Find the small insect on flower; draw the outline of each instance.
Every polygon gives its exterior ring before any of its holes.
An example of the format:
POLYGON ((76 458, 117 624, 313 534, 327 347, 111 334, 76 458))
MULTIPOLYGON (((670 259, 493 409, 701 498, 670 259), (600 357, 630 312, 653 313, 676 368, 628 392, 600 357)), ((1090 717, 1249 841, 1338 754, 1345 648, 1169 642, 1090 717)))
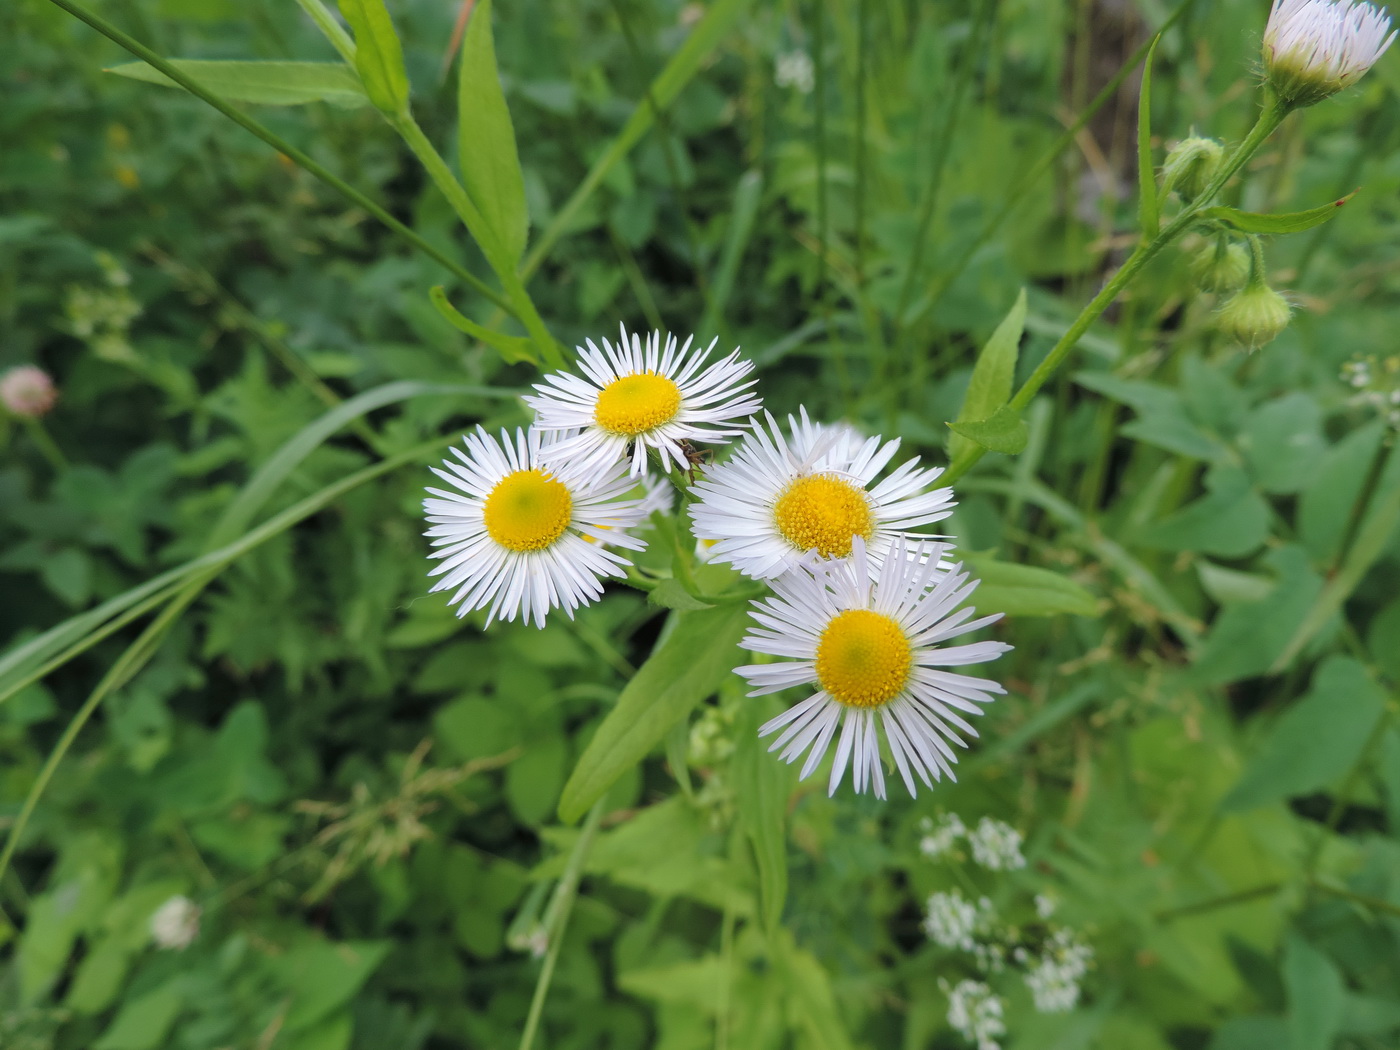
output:
POLYGON ((562 607, 571 618, 575 609, 602 596, 602 577, 623 575, 630 561, 604 547, 609 545, 640 551, 646 544, 626 532, 642 520, 644 500, 624 498, 635 483, 620 460, 601 470, 561 465, 546 471, 539 462, 547 441, 538 433, 517 429, 514 440, 503 430, 499 442, 479 426, 440 468, 431 468, 456 491, 429 488, 423 507, 431 527, 426 534, 439 549, 431 556, 443 560, 429 575, 442 575, 431 590, 455 590, 449 602, 459 605, 458 616, 489 606, 488 625, 498 616, 544 627, 547 610, 562 607))
POLYGON ((1310 106, 1354 84, 1369 70, 1396 38, 1386 11, 1365 3, 1355 3, 1350 0, 1274 0, 1263 39, 1263 57, 1268 84, 1281 102, 1292 107, 1310 106))
POLYGON ((649 333, 644 347, 638 334, 629 335, 624 326, 617 346, 603 338, 601 350, 591 339, 579 351, 578 364, 585 376, 554 372, 534 386, 537 394, 523 399, 537 413, 533 429, 548 432, 576 431, 545 448, 546 463, 575 463, 585 470, 605 470, 630 453, 632 475, 646 473, 648 449, 656 449, 664 469, 690 469, 690 461, 681 444, 692 441, 724 441, 745 431, 743 420, 761 408, 761 401, 750 389, 758 380, 745 378, 753 369, 752 362, 740 358, 738 349, 718 361, 705 365, 718 340, 703 350, 692 350, 690 337, 682 344, 668 334, 663 345, 660 332, 649 333))
POLYGON ((942 544, 896 544, 873 581, 864 539, 855 537, 852 559, 824 564, 806 561, 791 573, 771 582, 776 596, 754 603, 752 615, 759 625, 739 643, 748 650, 789 658, 785 662, 742 666, 735 670, 750 681, 751 697, 797 686, 816 686, 817 692, 759 728, 761 737, 782 731, 769 750, 782 749, 781 758, 792 763, 806 751, 801 777, 808 777, 821 762, 839 727, 841 731, 828 786, 833 795, 849 762, 857 793, 872 783, 876 797, 886 797, 879 740, 881 729, 893 761, 911 794, 916 794, 915 775, 931 788, 958 761, 949 743, 967 747, 959 732, 978 735, 960 713, 976 714, 1004 688, 992 681, 938 669, 990 661, 1012 647, 996 640, 949 646, 942 643, 1000 620, 1000 613, 973 620, 974 609, 962 606, 977 586, 957 564, 949 571, 941 570, 942 544))
POLYGON ((947 518, 954 504, 950 487, 926 491, 942 472, 941 468, 918 469, 918 457, 905 462, 877 485, 874 480, 899 450, 899 439, 863 438, 847 425, 827 426, 810 421, 804 408, 797 419, 789 415, 789 437, 766 412, 767 427, 757 422, 731 459, 710 469, 694 486, 699 501, 690 508, 696 538, 716 541, 711 559, 732 564, 747 576, 769 580, 791 570, 808 554, 835 560, 850 556, 855 540, 863 540, 870 564, 877 572, 892 544, 905 530, 947 518))

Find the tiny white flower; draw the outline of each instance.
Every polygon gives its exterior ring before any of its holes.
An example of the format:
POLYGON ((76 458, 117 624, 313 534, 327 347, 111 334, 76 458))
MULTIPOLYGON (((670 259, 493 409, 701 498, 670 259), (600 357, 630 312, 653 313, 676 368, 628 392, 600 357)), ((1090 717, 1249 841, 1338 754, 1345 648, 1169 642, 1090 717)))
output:
POLYGON ((985 897, 976 903, 967 900, 957 889, 947 892, 935 892, 928 898, 923 928, 931 940, 943 947, 972 952, 977 942, 974 935, 987 926, 991 917, 991 904, 985 897))
POLYGON ((660 332, 649 333, 645 343, 622 327, 617 346, 602 338, 602 350, 591 339, 579 351, 577 363, 584 376, 561 372, 548 374, 524 400, 536 413, 533 430, 563 433, 545 449, 546 464, 572 463, 587 471, 605 471, 630 453, 632 475, 646 473, 648 449, 657 450, 663 469, 690 470, 689 441, 721 442, 745 432, 743 420, 761 408, 761 401, 750 389, 758 380, 746 378, 754 367, 736 351, 706 366, 706 361, 719 340, 713 340, 705 350, 693 349, 691 336, 682 344, 668 334, 663 347, 660 332))
POLYGON ((546 471, 539 462, 546 443, 537 432, 516 431, 514 440, 503 430, 499 442, 479 426, 440 468, 432 468, 454 491, 431 488, 423 508, 432 527, 425 533, 439 549, 431 557, 443 560, 429 574, 443 576, 430 590, 454 590, 448 602, 459 605, 458 616, 489 606, 487 624, 499 617, 544 626, 547 610, 561 607, 571 618, 575 609, 601 597, 603 577, 624 575, 629 561, 604 547, 609 545, 640 551, 646 544, 625 531, 641 521, 641 501, 624 498, 634 484, 620 460, 599 471, 562 463, 546 471))
POLYGON ((1093 952, 1089 946, 1078 941, 1070 929, 1057 930, 1043 948, 1041 956, 1026 972, 1024 980, 1032 995, 1036 1009, 1041 1012, 1050 1013, 1069 1011, 1077 1004, 1080 993, 1080 981, 1087 971, 1093 952))
POLYGON ((1348 0, 1274 0, 1264 35, 1263 57, 1269 84, 1281 101, 1292 106, 1308 106, 1352 85, 1363 76, 1389 47, 1395 38, 1386 10, 1348 0))
POLYGON ((949 998, 948 1024, 965 1038, 975 1042, 979 1050, 1001 1050, 996 1038, 1007 1032, 1003 1019, 1004 1005, 1001 999, 992 993, 988 985, 972 980, 963 980, 949 990, 944 982, 940 982, 949 998))
POLYGON ((693 487, 699 501, 691 506, 692 530, 699 539, 717 541, 710 557, 757 579, 773 579, 793 569, 809 552, 828 560, 849 557, 855 539, 863 539, 872 567, 878 570, 894 540, 908 530, 946 518, 954 506, 950 487, 926 491, 942 472, 941 468, 918 469, 918 458, 907 460, 877 485, 874 480, 899 450, 899 440, 863 439, 849 425, 826 426, 811 422, 804 407, 799 418, 789 417, 789 437, 766 412, 766 426, 755 419, 753 429, 728 461, 712 468, 693 487))
POLYGON ((802 94, 810 94, 815 86, 815 69, 811 58, 805 51, 796 50, 779 55, 776 60, 774 79, 776 85, 781 88, 792 87, 802 94))
POLYGON ((1034 898, 1034 905, 1038 917, 1043 920, 1049 919, 1055 912, 1057 908, 1057 903, 1053 898, 1045 894, 1036 894, 1034 898))
POLYGON ((926 817, 920 826, 925 833, 920 839, 919 847, 922 854, 932 859, 939 857, 950 851, 959 839, 967 834, 967 829, 957 814, 951 813, 943 816, 936 822, 926 817))
POLYGON ((188 898, 182 895, 176 895, 165 901, 151 916, 149 924, 152 940, 162 949, 184 950, 198 935, 201 909, 188 898))
POLYGON ((1011 648, 1003 642, 984 641, 948 646, 945 642, 999 620, 1000 613, 972 620, 976 610, 963 606, 976 586, 958 564, 948 573, 940 569, 941 544, 907 547, 900 538, 873 582, 863 539, 856 536, 852 559, 829 563, 802 563, 795 571, 771 582, 775 596, 752 604, 757 625, 739 644, 746 649, 787 658, 781 662, 737 667, 757 696, 793 687, 816 687, 815 693, 759 728, 761 737, 782 731, 770 748, 791 764, 806 752, 801 778, 815 771, 840 728, 828 789, 833 795, 850 762, 855 790, 862 793, 872 781, 876 797, 886 797, 878 734, 882 730, 891 756, 910 794, 916 794, 915 775, 927 785, 951 773, 956 756, 949 744, 967 747, 959 732, 978 735, 961 713, 975 715, 1004 688, 992 681, 941 669, 990 661, 1011 648))
POLYGON ((968 834, 968 841, 971 848, 974 861, 988 870, 1012 870, 1022 868, 1027 864, 1021 852, 1022 836, 1013 827, 1001 821, 983 816, 975 830, 968 834))

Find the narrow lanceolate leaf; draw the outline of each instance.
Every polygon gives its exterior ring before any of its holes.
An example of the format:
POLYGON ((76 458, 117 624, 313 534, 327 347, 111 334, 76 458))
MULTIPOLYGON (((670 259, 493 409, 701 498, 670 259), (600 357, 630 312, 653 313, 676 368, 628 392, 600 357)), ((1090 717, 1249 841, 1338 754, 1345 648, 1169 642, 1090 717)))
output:
POLYGON ((606 716, 565 785, 559 807, 560 818, 568 823, 577 820, 625 771, 637 765, 659 743, 671 727, 720 686, 740 660, 738 644, 749 624, 746 604, 738 603, 709 609, 675 613, 677 623, 668 640, 655 651, 621 693, 613 710, 606 716))
POLYGON ((352 29, 356 44, 355 65, 368 96, 375 106, 387 114, 399 114, 406 109, 409 96, 409 85, 404 66, 401 44, 382 0, 339 0, 339 8, 352 29))
POLYGON ((767 743, 759 739, 758 730, 768 706, 758 699, 750 699, 744 702, 736 729, 734 764, 736 795, 739 817, 752 847, 758 870, 762 919, 770 933, 779 927, 787 892, 788 880, 785 820, 790 789, 791 767, 768 753, 767 743))
POLYGON ((1283 234, 1304 231, 1322 224, 1334 218, 1346 203, 1356 195, 1355 191, 1345 197, 1330 203, 1305 211, 1273 214, 1248 212, 1225 206, 1212 207, 1200 213, 1203 218, 1216 220, 1242 232, 1261 234, 1283 234))
MULTIPOLYGON (((948 445, 950 460, 971 451, 975 445, 983 445, 996 451, 1007 451, 1007 448, 996 448, 963 428, 971 426, 980 433, 990 433, 986 427, 1009 402, 1027 311, 1027 297, 1023 288, 1011 309, 993 333, 979 355, 957 420, 950 425, 953 431, 948 445)), ((997 431, 1008 430, 999 440, 1006 445, 1016 445, 1018 432, 1020 444, 1012 451, 1019 452, 1025 445, 1026 426, 1013 411, 1009 417, 1015 424, 1003 428, 1006 418, 998 423, 997 431)))
POLYGON ((1156 176, 1151 156, 1150 135, 1150 88, 1153 59, 1156 47, 1161 38, 1160 32, 1153 40, 1145 58, 1140 93, 1138 119, 1138 154, 1140 203, 1139 208, 1140 227, 1145 238, 1155 237, 1159 231, 1160 223, 1156 176))
MULTIPOLYGON (((359 81, 351 70, 338 63, 261 61, 222 61, 171 59, 170 64, 213 94, 227 100, 247 103, 286 106, 322 101, 345 107, 362 106, 369 101, 359 81)), ((107 72, 132 79, 172 87, 179 86, 164 74, 142 61, 113 66, 107 72)))
POLYGON ((480 213, 493 229, 513 268, 518 265, 527 243, 528 217, 523 179, 512 122, 500 82, 493 45, 490 0, 479 0, 472 14, 463 43, 460 64, 458 104, 460 166, 467 190, 480 213))
POLYGON ((1098 615, 1098 603, 1092 594, 1069 578, 1050 570, 998 561, 987 556, 972 555, 967 558, 967 565, 981 582, 971 600, 980 613, 1004 613, 1010 616, 1047 616, 1068 614, 1090 616, 1098 615))
POLYGON ((457 329, 487 344, 499 352, 506 363, 526 362, 538 366, 539 360, 535 352, 535 343, 529 338, 504 334, 479 324, 459 312, 447 299, 443 286, 435 286, 430 291, 430 300, 441 315, 457 329))
POLYGON ((1003 405, 988 419, 969 422, 956 422, 948 424, 955 433, 990 451, 1014 455, 1024 450, 1028 441, 1028 427, 1017 411, 1009 405, 1003 405))

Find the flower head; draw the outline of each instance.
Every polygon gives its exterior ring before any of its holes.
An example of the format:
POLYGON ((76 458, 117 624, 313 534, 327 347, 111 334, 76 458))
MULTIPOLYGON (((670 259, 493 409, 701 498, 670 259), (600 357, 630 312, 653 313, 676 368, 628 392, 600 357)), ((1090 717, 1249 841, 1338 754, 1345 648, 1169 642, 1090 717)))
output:
POLYGON ((1271 342, 1287 327, 1291 317, 1291 306, 1284 296, 1260 280, 1251 283, 1231 297, 1216 313, 1215 322, 1220 331, 1235 341, 1252 350, 1271 342))
POLYGON ((577 431, 545 447, 546 463, 577 463, 583 470, 604 471, 631 453, 631 474, 645 474, 648 449, 656 449, 664 470, 689 468, 686 442, 724 440, 744 432, 742 420, 760 409, 762 401, 749 390, 758 380, 745 378, 754 367, 735 352, 706 366, 717 339, 703 350, 692 350, 689 336, 683 345, 668 334, 663 347, 660 332, 649 334, 644 347, 638 334, 629 335, 624 326, 617 346, 603 338, 601 350, 591 339, 579 352, 578 363, 584 377, 561 372, 549 374, 524 401, 537 413, 533 429, 546 432, 577 431))
POLYGON ((1312 105, 1348 87, 1361 78, 1388 48, 1395 38, 1388 14, 1368 3, 1356 3, 1349 0, 1274 0, 1263 39, 1263 58, 1268 82, 1277 98, 1286 105, 1296 107, 1312 105))
POLYGON ((710 556, 754 578, 771 579, 788 572, 810 553, 824 559, 849 557, 856 539, 863 541, 872 566, 878 568, 901 531, 947 518, 953 506, 951 488, 926 491, 942 472, 941 468, 918 469, 918 457, 904 462, 879 484, 871 484, 899 449, 898 439, 882 443, 878 437, 863 438, 848 426, 829 427, 811 422, 803 408, 799 419, 789 416, 790 437, 786 437, 772 416, 766 413, 767 427, 758 422, 730 460, 707 471, 693 488, 700 501, 692 505, 693 533, 701 540, 717 540, 710 556))
POLYGON ((1001 1050, 996 1037, 1006 1034, 1007 1029, 1003 1019, 1004 1005, 1001 999, 993 993, 987 984, 966 978, 950 989, 944 982, 942 986, 949 999, 947 1018, 948 1024, 965 1038, 976 1043, 977 1050, 1001 1050))
POLYGON ((57 392, 52 380, 46 372, 36 366, 26 365, 13 368, 0 375, 0 402, 10 413, 22 418, 37 419, 51 410, 57 399, 57 392))
POLYGON ((443 560, 429 575, 442 575, 431 590, 455 590, 449 602, 459 604, 458 615, 489 606, 488 624, 498 616, 544 626, 547 610, 561 607, 572 618, 573 610, 602 596, 602 577, 621 576, 629 561, 604 547, 611 545, 640 551, 646 544, 625 531, 640 522, 642 501, 623 498, 634 485, 620 461, 601 471, 570 466, 542 469, 541 452, 549 445, 537 432, 517 429, 514 440, 503 430, 500 443, 479 426, 440 468, 432 468, 454 491, 431 488, 423 506, 431 527, 426 534, 439 549, 431 556, 443 560))
POLYGON ((162 949, 182 950, 190 945, 198 934, 201 909, 188 898, 182 895, 176 895, 166 900, 151 916, 149 923, 152 940, 162 949))
POLYGON ((1017 830, 1004 822, 984 816, 973 831, 967 835, 974 861, 988 870, 1012 870, 1025 867, 1026 862, 1021 852, 1022 836, 1017 830))
POLYGON ((975 714, 1005 689, 995 682, 938 669, 990 661, 1011 647, 1001 642, 987 641, 948 646, 943 643, 1000 619, 1000 613, 974 620, 972 607, 959 608, 977 586, 957 564, 949 572, 940 568, 942 544, 920 544, 908 549, 901 537, 873 581, 864 540, 856 536, 852 559, 823 564, 805 560, 794 572, 772 581, 774 597, 754 603, 753 617, 759 625, 739 644, 749 650, 789 658, 783 662, 742 666, 735 670, 749 681, 752 697, 791 687, 817 687, 812 695, 759 728, 761 737, 782 731, 771 747, 790 763, 806 752, 802 778, 815 771, 840 727, 828 791, 833 794, 850 762, 855 790, 862 793, 871 782, 877 798, 886 796, 878 735, 882 729, 892 759, 911 794, 916 794, 915 774, 928 786, 952 770, 956 757, 949 743, 967 747, 959 732, 978 735, 960 713, 975 714))
POLYGON ((1094 953, 1089 946, 1077 940, 1073 932, 1067 929, 1059 929, 1044 945, 1041 956, 1025 971, 1024 980, 1031 992, 1037 1011, 1048 1013, 1068 1011, 1077 1003, 1080 993, 1080 980, 1086 973, 1094 953))
POLYGON ((1209 138, 1191 137, 1180 142, 1168 153, 1163 166, 1163 192, 1177 192, 1184 201, 1192 201, 1206 190, 1219 169, 1224 157, 1224 147, 1217 141, 1209 138))

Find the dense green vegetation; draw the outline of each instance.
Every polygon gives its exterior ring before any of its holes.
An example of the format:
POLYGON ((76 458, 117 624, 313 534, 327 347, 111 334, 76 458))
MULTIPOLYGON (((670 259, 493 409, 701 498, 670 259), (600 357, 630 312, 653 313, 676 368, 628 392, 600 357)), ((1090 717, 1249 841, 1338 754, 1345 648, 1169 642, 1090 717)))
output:
MULTIPOLYGON (((1023 385, 1139 243, 1193 207, 1155 180, 1173 145, 1192 134, 1239 145, 1259 116, 1263 3, 833 0, 829 3, 483 0, 460 42, 459 4, 388 0, 406 77, 401 79, 376 0, 346 0, 361 64, 201 81, 283 144, 280 152, 156 73, 112 69, 136 58, 53 2, 25 0, 0 15, 0 371, 37 364, 59 397, 38 419, 0 408, 0 1048, 11 1050, 554 1048, 957 1048, 992 1042, 1027 1050, 1310 1050, 1400 1047, 1400 357, 1400 55, 1337 96, 1288 116, 1224 187, 1209 220, 1150 258, 1044 385, 1023 385), (751 581, 697 558, 685 518, 654 521, 636 580, 542 629, 457 615, 430 586, 422 500, 431 465, 469 428, 527 425, 522 393, 579 342, 615 335, 619 322, 744 348, 768 409, 848 422, 956 473, 957 511, 940 525, 984 582, 975 602, 1014 651, 976 669, 1003 684, 957 774, 911 800, 892 768, 888 801, 798 776, 756 737, 781 700, 749 697, 734 668, 751 581), (1191 265, 1221 232, 1247 254, 1251 228, 1292 323, 1256 351, 1191 265), (1152 55, 1146 140, 1139 144, 1139 76, 1150 40, 1170 20, 1152 55), (493 36, 508 124, 486 58, 493 36)), ((307 0, 102 0, 89 8, 163 57, 337 63, 307 0)))

